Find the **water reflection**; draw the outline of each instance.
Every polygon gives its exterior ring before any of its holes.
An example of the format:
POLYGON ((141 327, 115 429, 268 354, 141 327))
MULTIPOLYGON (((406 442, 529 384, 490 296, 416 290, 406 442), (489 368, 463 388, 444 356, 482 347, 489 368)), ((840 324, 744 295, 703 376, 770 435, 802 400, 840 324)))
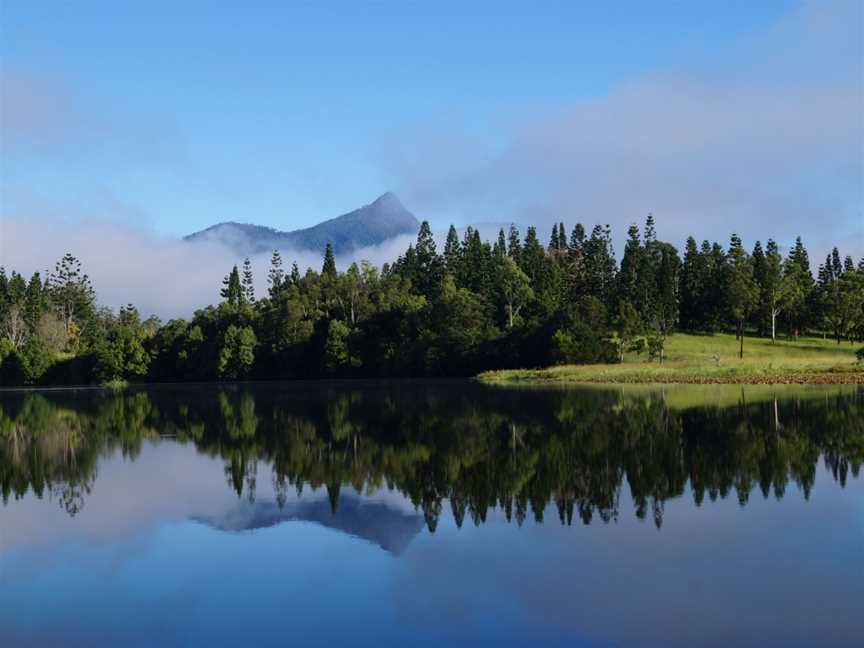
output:
POLYGON ((283 522, 294 521, 312 522, 367 541, 396 556, 400 555, 423 528, 423 517, 417 513, 403 510, 386 502, 368 500, 355 493, 348 492, 340 497, 340 507, 337 516, 325 500, 314 499, 299 499, 288 503, 265 501, 250 502, 243 500, 228 510, 214 515, 192 518, 215 529, 234 532, 251 531, 275 526, 283 522))
POLYGON ((405 383, 397 385, 292 385, 162 388, 117 394, 94 391, 38 393, 17 392, 0 395, 0 485, 4 505, 29 493, 53 499, 72 517, 80 512, 97 480, 100 458, 116 452, 134 462, 145 443, 170 438, 224 462, 225 481, 238 497, 236 509, 200 520, 220 530, 256 529, 286 520, 304 519, 339 528, 398 553, 420 529, 420 516, 365 507, 359 494, 396 490, 411 501, 431 533, 435 531, 443 511, 451 511, 457 526, 483 523, 492 510, 500 509, 508 522, 543 521, 553 503, 561 524, 616 520, 624 497, 631 498, 636 515, 662 526, 665 502, 691 492, 695 503, 734 496, 743 507, 755 492, 782 499, 791 482, 809 499, 820 456, 834 479, 844 486, 850 474, 857 477, 864 457, 864 394, 859 390, 810 390, 777 399, 768 391, 744 394, 719 407, 714 391, 681 401, 660 390, 502 390, 471 383, 405 383), (275 501, 256 502, 260 464, 267 466, 275 501), (295 496, 309 488, 326 493, 326 501, 299 503, 295 496))

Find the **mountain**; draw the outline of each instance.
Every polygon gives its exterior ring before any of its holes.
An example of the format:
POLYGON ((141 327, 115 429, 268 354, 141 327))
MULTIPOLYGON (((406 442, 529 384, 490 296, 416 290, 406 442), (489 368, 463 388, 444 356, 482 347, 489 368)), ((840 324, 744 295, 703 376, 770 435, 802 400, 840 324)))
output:
POLYGON ((232 509, 219 516, 194 517, 193 520, 219 530, 229 532, 253 531, 295 521, 312 522, 370 542, 395 555, 401 554, 424 526, 424 517, 418 513, 399 510, 383 502, 365 500, 361 497, 343 492, 339 497, 337 511, 333 511, 330 501, 325 499, 289 502, 280 507, 274 502, 255 502, 241 501, 232 509))
POLYGON ((419 223, 413 214, 407 210, 393 193, 387 192, 373 202, 351 212, 323 222, 309 228, 290 231, 282 231, 258 225, 234 222, 223 222, 184 237, 185 241, 217 241, 227 245, 240 255, 249 255, 278 249, 307 250, 322 252, 328 242, 332 242, 336 255, 358 248, 376 245, 394 237, 405 234, 415 235, 419 228, 419 223))

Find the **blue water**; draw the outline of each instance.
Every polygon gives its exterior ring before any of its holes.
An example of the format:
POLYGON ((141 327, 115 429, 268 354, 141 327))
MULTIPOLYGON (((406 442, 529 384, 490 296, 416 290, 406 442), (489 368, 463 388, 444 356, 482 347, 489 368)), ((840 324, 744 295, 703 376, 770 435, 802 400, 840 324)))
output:
MULTIPOLYGON (((422 509, 394 484, 342 484, 335 513, 326 487, 313 474, 302 491, 278 489, 273 460, 264 454, 246 459, 246 486, 238 496, 224 454, 181 439, 156 436, 143 439, 134 451, 104 443, 79 508, 71 516, 58 489, 11 494, 0 508, 0 646, 441 645, 710 646, 855 646, 864 630, 864 480, 849 473, 842 484, 821 454, 813 463, 813 481, 805 488, 791 481, 780 496, 753 491, 742 505, 735 491, 697 505, 690 484, 663 500, 662 524, 637 516, 629 473, 621 477, 613 519, 561 524, 554 502, 546 503, 541 523, 530 512, 520 526, 497 505, 476 523, 467 515, 460 529, 445 496, 432 532, 422 509)), ((853 462, 860 461, 862 420, 842 435, 853 462)), ((17 451, 51 457, 52 431, 39 431, 44 448, 25 450, 19 433, 17 451)), ((56 406, 63 416, 92 407, 85 396, 56 406)), ((4 460, 15 457, 7 427, 4 460)), ((82 418, 81 433, 86 439, 89 420, 82 418)), ((258 418, 270 413, 258 405, 258 418)))

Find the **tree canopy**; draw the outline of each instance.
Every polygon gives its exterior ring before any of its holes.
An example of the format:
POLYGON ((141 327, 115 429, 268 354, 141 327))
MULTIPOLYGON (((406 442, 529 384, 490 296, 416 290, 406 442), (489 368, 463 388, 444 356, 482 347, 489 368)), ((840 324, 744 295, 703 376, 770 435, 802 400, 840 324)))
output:
POLYGON ((233 266, 221 283, 221 302, 196 311, 189 320, 142 319, 131 303, 116 313, 98 306, 90 280, 78 259, 67 253, 46 278, 37 273, 28 278, 0 268, 0 380, 4 384, 81 383, 114 380, 151 381, 469 375, 482 370, 555 364, 621 362, 627 354, 647 351, 644 360, 663 362, 666 339, 677 331, 698 332, 735 331, 744 354, 745 335, 796 337, 806 331, 832 336, 839 342, 864 340, 864 266, 834 249, 813 277, 806 248, 799 236, 784 259, 774 238, 747 251, 736 233, 727 246, 688 237, 683 254, 659 237, 655 217, 649 214, 642 229, 632 224, 618 266, 609 227, 599 224, 588 230, 577 222, 568 235, 564 223, 554 224, 546 246, 534 226, 522 236, 517 226, 502 229, 490 244, 471 226, 460 235, 451 225, 440 253, 428 221, 422 223, 415 242, 396 260, 379 268, 364 262, 339 271, 332 245, 326 245, 320 272, 310 268, 303 274, 294 262, 286 273, 280 251, 274 250, 267 273, 267 290, 256 296, 252 261, 233 266))

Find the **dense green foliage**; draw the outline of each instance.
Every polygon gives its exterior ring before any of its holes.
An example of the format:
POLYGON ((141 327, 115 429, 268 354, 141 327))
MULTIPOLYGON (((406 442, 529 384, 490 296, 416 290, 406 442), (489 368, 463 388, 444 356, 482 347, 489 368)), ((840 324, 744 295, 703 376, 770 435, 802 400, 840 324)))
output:
POLYGON ((431 531, 447 506, 460 527, 466 518, 480 525, 496 507, 520 524, 528 515, 540 522, 553 506, 562 523, 614 520, 628 491, 636 514, 662 524, 665 502, 687 494, 698 503, 734 495, 743 506, 752 495, 781 498, 793 483, 807 498, 814 487, 820 458, 841 485, 864 464, 864 399, 860 390, 819 390, 790 397, 752 399, 739 390, 736 402, 723 407, 701 404, 675 407, 670 400, 686 398, 693 388, 679 388, 668 397, 661 391, 626 393, 621 390, 507 390, 460 382, 403 382, 392 384, 306 386, 174 387, 122 393, 98 392, 9 393, 0 400, 0 492, 4 501, 32 493, 53 498, 72 515, 80 511, 97 480, 99 459, 117 450, 134 461, 146 441, 156 442, 162 437, 193 445, 201 452, 224 461, 226 478, 239 497, 255 498, 260 465, 271 467, 278 505, 291 490, 326 488, 335 513, 343 487, 364 493, 389 488, 405 494, 423 513, 431 531))
POLYGON ((700 332, 735 331, 743 357, 745 334, 799 336, 804 330, 851 341, 864 339, 864 266, 834 250, 813 279, 808 255, 800 238, 785 260, 772 239, 748 253, 734 234, 728 247, 688 239, 683 260, 674 246, 658 240, 653 217, 649 215, 643 232, 632 226, 618 267, 608 227, 595 226, 589 235, 580 223, 568 234, 563 224, 555 225, 548 245, 542 245, 533 226, 523 239, 515 226, 489 244, 470 226, 461 241, 452 226, 440 255, 427 222, 422 223, 417 240, 398 260, 379 269, 363 262, 338 273, 332 245, 327 244, 321 271, 285 270, 279 251, 272 255, 267 295, 255 296, 250 260, 224 277, 220 304, 197 311, 191 320, 142 320, 131 304, 116 315, 96 306, 90 281, 75 258, 67 254, 44 281, 37 272, 28 282, 20 274, 0 272, 0 380, 7 385, 129 380, 172 381, 328 377, 449 376, 474 374, 482 370, 570 363, 615 363, 631 353, 662 364, 666 358, 666 339, 676 331, 700 332))

